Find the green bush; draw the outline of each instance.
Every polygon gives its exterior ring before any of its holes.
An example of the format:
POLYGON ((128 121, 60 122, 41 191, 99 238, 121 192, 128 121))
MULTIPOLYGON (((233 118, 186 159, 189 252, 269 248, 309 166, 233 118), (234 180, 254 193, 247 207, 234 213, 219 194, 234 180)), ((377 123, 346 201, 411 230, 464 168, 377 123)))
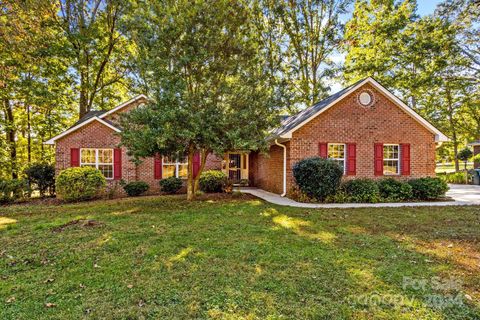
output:
POLYGON ((448 190, 448 186, 446 182, 439 178, 424 177, 426 178, 413 179, 407 182, 412 186, 413 197, 417 199, 424 200, 432 200, 437 199, 445 195, 448 190))
POLYGON ((124 191, 126 192, 128 196, 133 196, 131 197, 139 196, 144 193, 148 191, 149 187, 149 186, 146 182, 142 181, 136 181, 125 184, 123 187, 124 191))
POLYGON ((34 190, 38 190, 41 197, 44 197, 47 192, 53 196, 55 193, 55 169, 53 165, 50 164, 40 163, 30 165, 25 171, 30 187, 34 190))
POLYGON ((30 193, 30 189, 29 189, 27 181, 22 179, 18 179, 6 180, 0 179, 0 203, 9 203, 14 201, 20 199, 27 197, 30 193))
POLYGON ((457 172, 445 173, 437 174, 437 177, 441 179, 447 183, 460 184, 466 184, 469 180, 468 173, 465 171, 461 172, 457 172))
POLYGON ((204 192, 210 193, 214 193, 223 192, 223 190, 227 180, 226 174, 221 171, 217 170, 210 170, 202 173, 200 177, 199 182, 200 189, 204 192))
POLYGON ((411 199, 413 195, 412 193, 412 189, 411 185, 405 182, 400 181, 393 178, 386 178, 378 181, 378 185, 381 197, 386 200, 395 201, 411 199))
POLYGON ((103 193, 106 185, 106 180, 102 173, 97 169, 90 167, 71 167, 73 168, 68 168, 60 172, 56 181, 56 190, 58 198, 68 201, 76 201, 89 200, 99 196, 103 193))
POLYGON ((346 182, 342 185, 342 189, 346 194, 350 202, 371 203, 375 203, 380 201, 380 195, 379 188, 377 184, 374 180, 368 179, 354 179, 346 182))
POLYGON ((169 194, 173 194, 179 191, 181 188, 183 184, 182 180, 180 178, 172 177, 168 177, 170 178, 163 179, 159 181, 160 186, 162 191, 169 194))
POLYGON ((301 191, 311 198, 313 198, 322 201, 330 195, 335 194, 340 184, 343 173, 343 169, 334 161, 317 157, 313 157, 304 159, 296 163, 293 167, 293 173, 295 180, 301 191))

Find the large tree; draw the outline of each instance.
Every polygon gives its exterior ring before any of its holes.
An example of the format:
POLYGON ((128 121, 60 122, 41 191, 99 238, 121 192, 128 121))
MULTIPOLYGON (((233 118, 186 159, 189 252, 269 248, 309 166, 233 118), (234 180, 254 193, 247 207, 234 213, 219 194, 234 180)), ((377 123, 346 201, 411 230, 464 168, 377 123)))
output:
POLYGON ((71 66, 75 76, 77 84, 75 89, 78 93, 78 114, 80 118, 92 109, 94 105, 98 108, 110 108, 125 97, 128 92, 128 74, 129 70, 127 60, 133 49, 120 30, 121 21, 128 11, 129 3, 125 0, 59 0, 59 9, 57 20, 66 40, 65 53, 72 61, 71 66))
POLYGON ((391 88, 395 88, 395 71, 401 58, 399 54, 404 44, 404 33, 407 27, 414 20, 416 3, 414 0, 407 0, 397 3, 393 0, 382 0, 378 1, 366 0, 360 0, 355 3, 352 17, 347 23, 345 28, 344 47, 346 54, 343 76, 347 84, 368 76, 372 76, 386 86, 391 88))
POLYGON ((284 101, 302 106, 309 106, 328 95, 330 82, 338 69, 331 56, 336 54, 343 37, 343 25, 341 17, 346 12, 351 0, 311 0, 287 1, 259 0, 261 10, 263 17, 263 27, 262 34, 268 42, 269 53, 274 53, 269 56, 272 63, 279 63, 280 68, 275 69, 276 76, 285 81, 277 83, 282 84, 283 96, 289 98, 284 101))
POLYGON ((139 75, 144 75, 143 82, 147 84, 152 100, 148 107, 135 109, 122 118, 122 142, 136 159, 157 155, 189 159, 187 193, 188 199, 193 199, 198 186, 198 180, 209 154, 214 153, 221 155, 228 150, 250 150, 265 146, 264 136, 276 117, 271 99, 273 90, 270 86, 262 47, 252 23, 252 9, 248 2, 221 0, 212 2, 200 0, 159 1, 147 1, 135 10, 140 13, 134 20, 131 36, 138 46, 140 54, 137 61, 139 75), (193 158, 196 151, 201 154, 200 172, 193 176, 193 158))

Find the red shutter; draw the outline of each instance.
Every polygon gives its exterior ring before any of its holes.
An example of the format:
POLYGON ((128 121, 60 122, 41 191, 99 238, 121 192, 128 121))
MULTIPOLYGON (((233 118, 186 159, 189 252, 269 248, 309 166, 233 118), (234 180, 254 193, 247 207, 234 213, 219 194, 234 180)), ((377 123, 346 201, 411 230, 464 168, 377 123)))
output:
POLYGON ((162 158, 161 156, 157 154, 154 158, 154 179, 161 179, 162 177, 162 158))
POLYGON ((379 143, 376 143, 374 146, 374 172, 375 176, 382 176, 383 174, 383 144, 379 143))
POLYGON ((71 148, 70 153, 70 166, 72 167, 76 167, 80 166, 80 149, 78 148, 71 148))
POLYGON ((347 162, 346 164, 347 168, 346 173, 348 175, 356 175, 356 144, 354 143, 347 143, 346 148, 347 146, 347 162))
POLYGON ((410 144, 401 144, 400 146, 401 166, 401 174, 406 176, 410 175, 410 144))
POLYGON ((197 175, 199 171, 200 167, 200 153, 198 152, 196 152, 193 157, 193 177, 195 178, 197 175))
POLYGON ((122 177, 122 153, 120 148, 116 148, 115 150, 114 148, 114 179, 116 180, 120 180, 122 177))
POLYGON ((326 143, 319 143, 319 156, 322 158, 328 158, 328 144, 326 143))

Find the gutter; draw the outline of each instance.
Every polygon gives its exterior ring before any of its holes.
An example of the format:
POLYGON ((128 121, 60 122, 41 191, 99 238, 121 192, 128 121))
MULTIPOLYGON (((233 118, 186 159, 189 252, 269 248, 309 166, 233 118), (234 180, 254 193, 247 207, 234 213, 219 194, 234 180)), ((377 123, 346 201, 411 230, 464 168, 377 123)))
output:
POLYGON ((287 151, 286 146, 279 143, 277 138, 276 140, 275 138, 275 144, 283 148, 283 193, 279 196, 284 197, 285 197, 287 192, 286 170, 287 164, 287 151))

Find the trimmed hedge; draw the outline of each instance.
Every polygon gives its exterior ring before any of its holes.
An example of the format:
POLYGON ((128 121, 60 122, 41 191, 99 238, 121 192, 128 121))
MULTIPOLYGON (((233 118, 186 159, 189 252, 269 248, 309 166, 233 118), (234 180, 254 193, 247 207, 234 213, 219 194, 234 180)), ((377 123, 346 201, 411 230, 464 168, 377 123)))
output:
POLYGON ((149 186, 146 182, 142 181, 135 181, 125 184, 123 187, 124 191, 126 192, 128 196, 133 196, 131 197, 139 196, 148 191, 149 190, 149 186))
POLYGON ((298 186, 303 193, 312 198, 322 201, 329 196, 335 194, 339 187, 343 173, 343 170, 338 163, 328 159, 323 159, 319 157, 313 157, 304 159, 296 163, 293 167, 293 175, 298 186))
POLYGON ((160 186, 162 191, 168 194, 173 194, 177 192, 182 188, 183 184, 182 179, 174 177, 168 177, 170 178, 163 179, 159 181, 160 186))
POLYGON ((200 177, 199 182, 200 190, 207 193, 219 193, 223 192, 227 181, 227 175, 221 171, 217 170, 210 170, 202 173, 200 177))
POLYGON ((58 198, 62 199, 69 202, 89 200, 101 196, 104 191, 106 184, 105 176, 98 170, 91 167, 71 167, 73 168, 68 168, 60 172, 56 181, 56 190, 58 198))
POLYGON ((346 194, 350 202, 369 203, 375 203, 380 201, 380 195, 379 188, 377 184, 374 180, 370 179, 354 179, 346 182, 342 185, 342 189, 346 194))
POLYGON ((448 186, 446 182, 439 178, 425 177, 426 178, 421 178, 409 180, 408 182, 412 188, 413 197, 416 199, 425 200, 434 200, 439 198, 445 196, 445 193, 449 190, 448 186))
POLYGON ((400 181, 393 178, 385 178, 378 181, 378 185, 380 193, 380 196, 386 200, 392 201, 407 200, 413 197, 412 189, 411 185, 405 182, 400 181))

